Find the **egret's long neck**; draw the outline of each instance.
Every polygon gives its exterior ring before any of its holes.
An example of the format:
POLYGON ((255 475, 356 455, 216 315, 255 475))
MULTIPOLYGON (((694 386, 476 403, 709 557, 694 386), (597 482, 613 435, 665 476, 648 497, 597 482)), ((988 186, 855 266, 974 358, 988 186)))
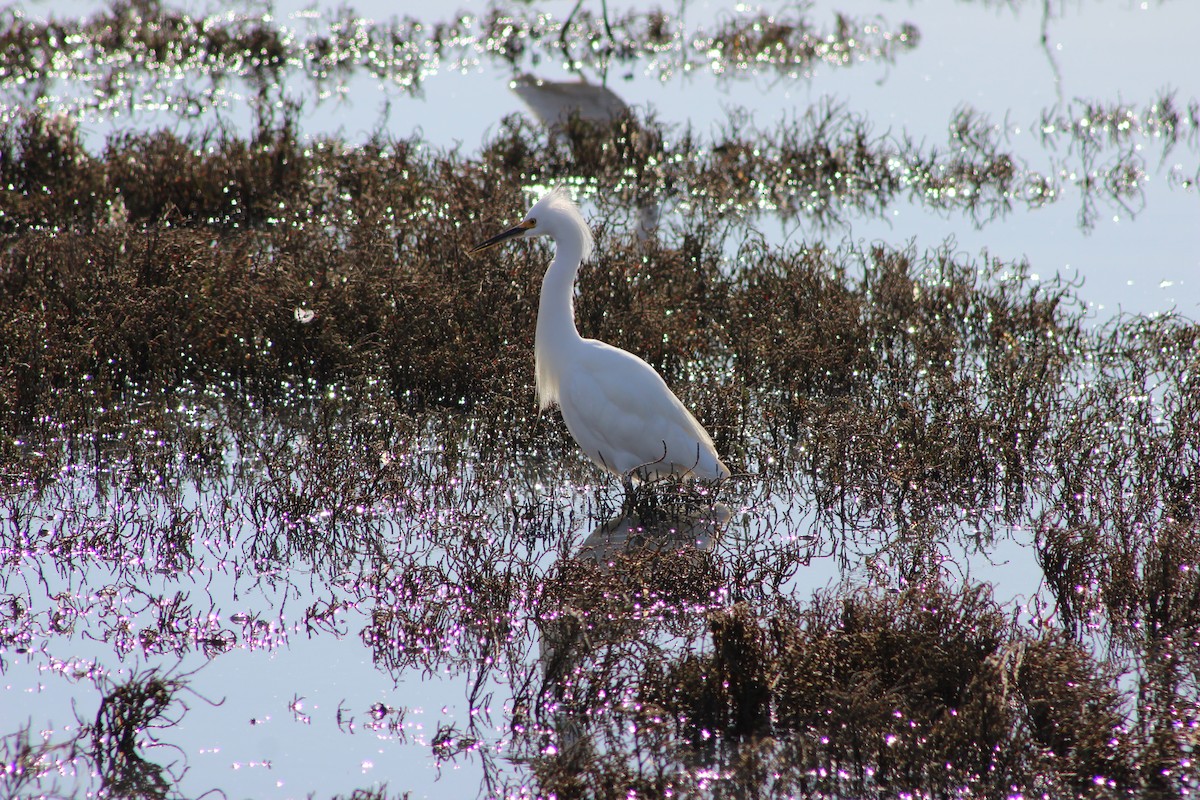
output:
POLYGON ((580 262, 578 252, 567 252, 560 247, 556 256, 543 278, 536 331, 536 342, 539 349, 543 344, 562 339, 580 339, 575 323, 573 305, 574 283, 580 262))
POLYGON ((573 305, 574 283, 583 253, 583 242, 577 237, 566 236, 557 238, 555 257, 543 278, 535 338, 536 375, 539 405, 544 408, 557 401, 559 392, 559 379, 572 346, 582 341, 575 324, 573 305))

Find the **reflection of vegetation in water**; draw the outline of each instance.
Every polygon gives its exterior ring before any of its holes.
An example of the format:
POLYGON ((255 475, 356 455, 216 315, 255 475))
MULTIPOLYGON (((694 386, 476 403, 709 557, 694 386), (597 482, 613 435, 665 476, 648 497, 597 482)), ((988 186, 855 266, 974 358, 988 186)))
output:
MULTIPOLYGON (((1052 151, 1065 146, 1066 152, 1059 162, 1058 171, 1076 186, 1081 196, 1080 225, 1086 229, 1095 224, 1101 199, 1109 202, 1131 217, 1144 206, 1143 188, 1153 173, 1147 167, 1147 159, 1156 149, 1160 168, 1180 143, 1194 151, 1200 146, 1200 101, 1190 100, 1186 109, 1180 109, 1173 94, 1161 94, 1154 102, 1142 109, 1122 103, 1106 103, 1098 101, 1074 101, 1067 107, 1044 111, 1039 126, 1042 143, 1052 151)), ((1194 189, 1200 171, 1186 172, 1177 166, 1167 173, 1167 181, 1183 189, 1194 189)))
MULTIPOLYGON (((996 126, 969 108, 956 115, 948 150, 872 135, 868 121, 830 104, 767 132, 732 122, 713 142, 629 116, 601 128, 572 122, 553 140, 511 119, 475 158, 434 152, 421 141, 302 142, 293 109, 244 140, 230 134, 123 133, 89 154, 68 118, 25 113, 0 130, 0 509, 0 667, 86 640, 114 658, 205 663, 233 650, 278 649, 291 633, 363 645, 381 673, 460 675, 476 716, 441 724, 429 743, 436 762, 483 764, 487 790, 500 794, 520 783, 563 794, 770 791, 827 796, 1029 793, 1110 797, 1194 789, 1199 692, 1200 328, 1179 316, 1124 317, 1089 328, 1075 285, 1035 280, 1027 264, 964 257, 953 247, 765 246, 754 227, 762 211, 829 224, 906 199, 982 221, 1080 190, 1085 226, 1099 201, 1136 205, 1148 139, 1165 154, 1196 145, 1196 115, 1164 95, 1146 108, 1077 102, 1041 121, 1055 165, 1042 176, 1009 152, 996 126), (698 549, 685 510, 712 502, 678 486, 636 501, 637 522, 580 535, 617 511, 619 488, 575 489, 596 479, 555 418, 532 412, 532 330, 543 257, 534 247, 472 260, 463 251, 497 223, 488 209, 524 207, 523 186, 569 176, 591 196, 600 258, 580 274, 579 327, 647 357, 705 422, 739 475, 716 494, 737 511, 698 549), (966 555, 989 557, 1005 542, 1029 547, 1044 571, 1045 591, 1015 612, 970 578, 966 555), (863 566, 867 582, 798 598, 795 579, 815 556, 863 566), (659 241, 635 241, 627 207, 649 195, 688 203, 659 241), (287 626, 271 602, 278 592, 303 608, 287 626), (518 773, 504 770, 495 743, 511 736, 518 773), (492 702, 497 685, 511 688, 511 703, 492 702)), ((48 789, 57 758, 96 770, 106 792, 157 797, 175 791, 178 763, 145 750, 146 733, 179 722, 191 676, 152 668, 117 682, 78 662, 56 663, 62 681, 83 681, 96 710, 76 736, 38 742, 22 727, 2 739, 4 795, 48 789)), ((363 730, 402 737, 405 707, 339 708, 363 730)))
POLYGON ((697 775, 722 776, 721 785, 734 795, 766 790, 772 796, 887 796, 900 791, 991 796, 1035 784, 1057 796, 1102 796, 1138 785, 1136 738, 1127 730, 1119 696, 1104 671, 1080 647, 1053 633, 1038 635, 1015 631, 983 587, 949 590, 932 586, 891 595, 869 592, 820 595, 810 603, 783 604, 763 613, 742 602, 707 615, 707 642, 681 657, 612 658, 612 643, 590 644, 585 672, 592 684, 627 687, 621 696, 603 704, 606 714, 590 708, 589 743, 594 752, 624 752, 626 760, 581 758, 580 750, 539 760, 535 767, 546 789, 591 795, 613 780, 626 783, 644 796, 670 789, 687 793, 705 785, 636 766, 650 753, 657 764, 682 759, 697 775), (610 681, 615 665, 633 666, 634 675, 610 681))
POLYGON ((95 718, 91 721, 80 720, 75 736, 62 741, 34 743, 27 726, 0 739, 0 755, 6 767, 0 775, 0 786, 6 797, 25 797, 49 790, 54 796, 75 796, 78 792, 78 781, 72 791, 45 780, 46 775, 81 776, 92 770, 99 779, 101 796, 128 798, 161 798, 179 796, 175 788, 186 768, 184 755, 180 753, 165 767, 147 758, 148 751, 174 748, 159 740, 160 732, 176 725, 188 708, 182 696, 188 692, 186 675, 161 673, 154 668, 133 675, 117 684, 101 672, 79 674, 77 678, 92 681, 101 697, 95 718))
POLYGON ((481 14, 462 12, 434 25, 411 18, 379 22, 361 18, 347 6, 329 16, 303 15, 310 31, 291 31, 276 23, 270 9, 199 17, 156 0, 117 0, 88 19, 52 17, 46 22, 29 20, 16 6, 4 10, 0 19, 0 88, 38 95, 53 93, 55 80, 83 82, 90 90, 77 101, 83 108, 93 103, 99 110, 170 108, 185 114, 199 114, 221 97, 220 87, 229 81, 242 80, 262 99, 284 92, 283 85, 306 76, 324 97, 337 93, 342 82, 362 71, 405 93, 418 93, 425 77, 442 69, 458 69, 488 59, 522 70, 565 59, 577 68, 606 73, 613 66, 641 65, 666 78, 705 69, 718 78, 728 74, 804 74, 817 64, 840 67, 875 60, 891 61, 900 53, 917 45, 920 36, 910 24, 889 31, 880 21, 865 22, 838 15, 830 28, 822 29, 797 8, 781 16, 762 14, 729 16, 712 30, 682 30, 681 22, 662 10, 624 12, 618 18, 578 9, 564 21, 531 9, 495 3, 481 14))
POLYGON ((97 768, 103 779, 102 792, 122 797, 139 798, 160 798, 172 793, 170 786, 180 778, 145 758, 140 752, 146 745, 161 746, 152 730, 172 727, 178 720, 168 717, 172 706, 180 706, 181 702, 177 695, 185 684, 179 680, 152 671, 105 690, 95 722, 91 727, 92 753, 96 759, 97 768))

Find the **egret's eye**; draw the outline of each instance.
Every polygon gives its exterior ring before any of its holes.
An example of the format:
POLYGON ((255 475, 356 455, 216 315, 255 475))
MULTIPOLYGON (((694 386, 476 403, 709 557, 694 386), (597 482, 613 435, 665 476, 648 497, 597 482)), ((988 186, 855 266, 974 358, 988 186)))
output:
POLYGON ((530 218, 518 224, 518 227, 528 230, 536 228, 536 218, 530 218))

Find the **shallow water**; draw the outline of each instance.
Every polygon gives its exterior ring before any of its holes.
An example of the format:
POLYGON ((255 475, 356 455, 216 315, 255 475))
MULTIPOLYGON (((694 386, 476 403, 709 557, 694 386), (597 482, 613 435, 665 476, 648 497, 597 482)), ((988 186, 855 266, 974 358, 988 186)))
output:
MULTIPOLYGON (((987 794, 987 775, 1043 776, 1048 752, 1070 766, 1046 779, 1065 794, 1194 791, 1199 688, 1195 658, 1200 456, 1197 181, 1199 62, 1187 39, 1200 17, 1188 4, 886 3, 851 0, 796 10, 689 5, 659 21, 611 5, 611 41, 596 9, 564 38, 585 72, 633 107, 638 127, 544 138, 507 85, 521 71, 564 81, 557 27, 573 4, 398 23, 406 43, 381 50, 378 29, 338 12, 280 6, 194 16, 284 52, 108 48, 102 59, 58 59, 45 85, 10 67, 0 80, 0 117, 11 124, 33 106, 72 117, 42 142, 78 140, 97 155, 112 135, 167 129, 200 136, 197 161, 235 140, 294 125, 302 190, 262 188, 249 156, 234 181, 183 166, 177 172, 218 199, 176 193, 160 215, 130 177, 100 225, 54 203, 61 189, 11 188, 4 226, 9 313, 64 337, 5 355, 0 659, 6 795, 327 797, 372 787, 385 796, 518 796, 618 786, 622 793, 738 794, 770 766, 776 795, 987 794), (708 497, 676 489, 638 502, 650 547, 619 548, 595 532, 622 515, 622 492, 578 455, 554 413, 534 415, 527 342, 499 316, 525 319, 545 252, 530 247, 476 267, 490 295, 457 286, 455 253, 520 215, 519 190, 564 178, 578 188, 601 237, 602 262, 581 275, 580 327, 648 355, 707 422, 740 476, 708 497), (70 327, 123 293, 161 285, 227 301, 155 337, 70 327), (70 295, 78 272, 120 275, 125 252, 145 254, 136 282, 70 295), (962 760, 941 785, 920 771, 931 741, 962 760), (988 718, 986 710, 1025 709, 1009 730, 955 728, 953 718, 988 718), (38 375, 30 364, 74 366, 122 339, 87 377, 38 375), (668 534, 712 513, 714 499, 730 513, 711 538, 668 534), (928 641, 947 643, 944 686, 925 687, 928 641), (430 322, 441 288, 479 315, 430 322), (41 275, 45 307, 72 310, 39 318, 23 272, 41 275), (975 741, 1013 756, 999 767, 971 762, 975 741), (631 233, 652 200, 660 223, 640 244, 631 233), (181 275, 153 262, 204 262, 210 251, 219 266, 181 275), (813 22, 813 34, 800 37, 766 17, 813 22), (268 212, 238 206, 273 192, 285 199, 268 212), (1109 751, 1079 742, 1112 724, 1109 751), (273 306, 251 293, 279 272, 273 306), (778 48, 753 51, 757 36, 781 36, 778 48), (821 695, 805 675, 834 675, 821 695), (835 632, 856 631, 862 657, 835 632), (187 350, 162 357, 173 335, 187 350)), ((54 8, 61 21, 94 13, 83 5, 54 8)), ((359 7, 364 16, 431 12, 359 7)), ((43 7, 7 11, 34 20, 43 7)))

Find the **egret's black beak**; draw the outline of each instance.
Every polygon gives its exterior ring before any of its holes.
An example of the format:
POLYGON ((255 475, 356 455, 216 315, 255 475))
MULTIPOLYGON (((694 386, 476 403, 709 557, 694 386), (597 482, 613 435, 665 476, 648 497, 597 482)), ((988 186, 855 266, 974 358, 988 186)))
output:
POLYGON ((535 220, 527 220, 475 246, 468 251, 471 256, 484 250, 508 240, 520 236, 535 225, 535 220))

